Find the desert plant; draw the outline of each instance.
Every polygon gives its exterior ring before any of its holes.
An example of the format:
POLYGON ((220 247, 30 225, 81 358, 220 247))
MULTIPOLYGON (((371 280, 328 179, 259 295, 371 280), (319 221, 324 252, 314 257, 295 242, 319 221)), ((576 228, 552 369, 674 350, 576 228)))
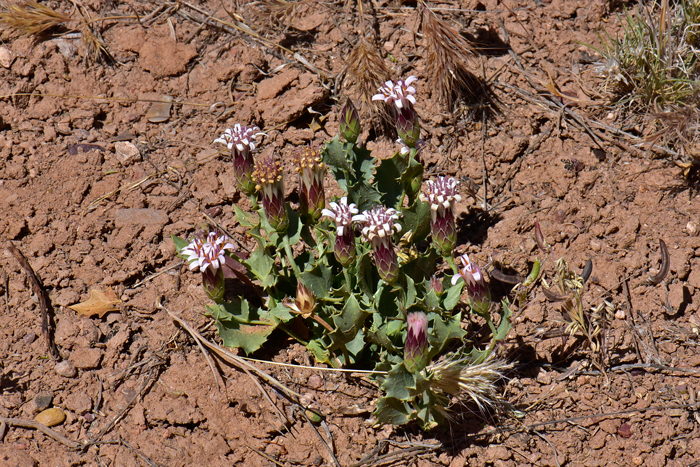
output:
POLYGON ((603 62, 598 69, 605 79, 605 86, 613 95, 616 102, 644 109, 651 105, 661 109, 667 106, 688 103, 696 98, 700 89, 700 76, 698 43, 700 35, 700 6, 696 0, 683 0, 671 5, 668 0, 654 1, 647 3, 641 2, 636 12, 624 11, 624 16, 620 18, 622 25, 622 35, 614 38, 605 33, 602 38, 603 48, 598 50, 603 56, 603 62))
MULTIPOLYGON (((258 245, 245 260, 237 255, 227 239, 216 233, 196 235, 190 243, 174 236, 180 255, 203 271, 203 285, 214 304, 206 306, 225 346, 242 348, 248 354, 258 349, 277 328, 307 346, 317 361, 336 367, 368 367, 372 369, 383 393, 374 411, 378 422, 400 424, 416 420, 425 428, 432 428, 442 421, 453 396, 464 396, 484 408, 498 403, 494 385, 507 365, 493 357, 494 344, 510 331, 508 302, 494 306, 480 269, 465 256, 465 267, 459 271, 451 257, 455 244, 453 204, 459 197, 455 178, 441 178, 427 182, 421 197, 422 166, 416 159, 420 138, 420 126, 415 109, 415 77, 400 82, 386 81, 375 98, 389 105, 406 143, 390 158, 378 161, 358 142, 360 120, 350 101, 342 108, 340 132, 346 143, 337 136, 320 149, 311 147, 297 148, 294 155, 299 176, 300 210, 296 211, 284 200, 283 171, 279 160, 269 157, 258 160, 250 177, 255 182, 253 213, 235 207, 237 222, 246 228, 258 245), (466 346, 463 341, 462 312, 454 312, 466 283, 471 311, 486 319, 494 333, 485 348, 466 346), (254 281, 263 300, 232 296, 222 290, 225 254, 245 267, 247 280, 254 281), (345 195, 326 205, 322 181, 328 169, 345 195), (497 325, 492 321, 490 312, 498 308, 501 316, 497 325), (446 275, 439 266, 440 258, 452 273, 446 275), (433 246, 424 247, 430 235, 433 246)), ((234 144, 227 135, 215 141, 234 144)), ((250 129, 251 139, 259 130, 250 129)))

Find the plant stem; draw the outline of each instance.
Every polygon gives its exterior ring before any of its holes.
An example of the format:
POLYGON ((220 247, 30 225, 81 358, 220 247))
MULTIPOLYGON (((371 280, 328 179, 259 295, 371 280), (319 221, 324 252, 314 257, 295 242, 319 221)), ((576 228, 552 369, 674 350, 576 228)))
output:
POLYGON ((343 272, 348 292, 352 293, 353 287, 352 279, 347 268, 343 267, 343 272))
POLYGON ((289 263, 293 270, 296 277, 300 279, 300 273, 299 269, 294 260, 294 256, 291 249, 288 236, 284 234, 283 239, 283 244, 286 256, 289 263))
POLYGON ((450 266, 455 275, 459 273, 459 269, 456 264, 454 260, 455 259, 450 256, 445 256, 447 257, 444 257, 450 266))

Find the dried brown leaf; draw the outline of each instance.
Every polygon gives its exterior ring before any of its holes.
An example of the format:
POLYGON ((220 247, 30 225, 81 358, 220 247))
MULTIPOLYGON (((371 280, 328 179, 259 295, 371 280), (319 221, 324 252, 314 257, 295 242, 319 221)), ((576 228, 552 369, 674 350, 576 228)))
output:
POLYGON ((103 292, 97 289, 92 289, 90 292, 90 298, 83 302, 67 307, 72 309, 82 316, 91 317, 97 315, 101 318, 109 312, 119 310, 117 305, 122 302, 110 288, 103 292))

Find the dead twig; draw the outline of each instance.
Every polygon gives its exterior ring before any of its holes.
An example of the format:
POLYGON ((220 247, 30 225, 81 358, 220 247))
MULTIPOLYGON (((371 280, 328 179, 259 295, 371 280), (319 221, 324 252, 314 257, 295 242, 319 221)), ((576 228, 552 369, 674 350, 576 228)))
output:
POLYGON ((53 340, 53 309, 48 294, 44 288, 41 280, 37 275, 22 252, 11 242, 8 242, 7 250, 13 255, 30 279, 31 286, 34 293, 38 297, 41 313, 42 329, 42 333, 45 339, 48 352, 54 360, 60 358, 58 350, 53 340))
POLYGON ((165 307, 160 302, 156 302, 156 307, 165 310, 173 320, 183 327, 192 335, 201 341, 204 346, 208 348, 225 361, 237 367, 242 370, 245 368, 256 374, 270 384, 279 389, 285 394, 290 397, 295 401, 302 397, 299 393, 290 389, 268 374, 241 358, 231 353, 225 349, 207 340, 196 330, 184 320, 165 307))
POLYGON ((314 424, 309 418, 305 411, 306 410, 301 410, 307 422, 313 429, 315 433, 319 439, 324 445, 328 451, 334 463, 337 467, 341 467, 341 465, 335 456, 333 446, 332 448, 333 440, 331 435, 324 420, 324 427, 330 443, 325 441, 321 435, 314 424))
POLYGON ((2 441, 7 426, 24 428, 36 430, 74 450, 79 449, 84 446, 80 443, 69 439, 43 424, 34 420, 0 417, 0 441, 2 441))

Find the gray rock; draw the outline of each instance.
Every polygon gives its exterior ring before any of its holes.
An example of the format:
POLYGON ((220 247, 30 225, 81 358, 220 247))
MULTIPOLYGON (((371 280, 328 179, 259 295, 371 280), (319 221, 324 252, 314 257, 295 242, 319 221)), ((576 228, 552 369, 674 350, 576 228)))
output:
POLYGON ((48 392, 40 392, 34 399, 35 405, 38 411, 42 411, 50 407, 52 403, 53 399, 53 395, 48 392))

